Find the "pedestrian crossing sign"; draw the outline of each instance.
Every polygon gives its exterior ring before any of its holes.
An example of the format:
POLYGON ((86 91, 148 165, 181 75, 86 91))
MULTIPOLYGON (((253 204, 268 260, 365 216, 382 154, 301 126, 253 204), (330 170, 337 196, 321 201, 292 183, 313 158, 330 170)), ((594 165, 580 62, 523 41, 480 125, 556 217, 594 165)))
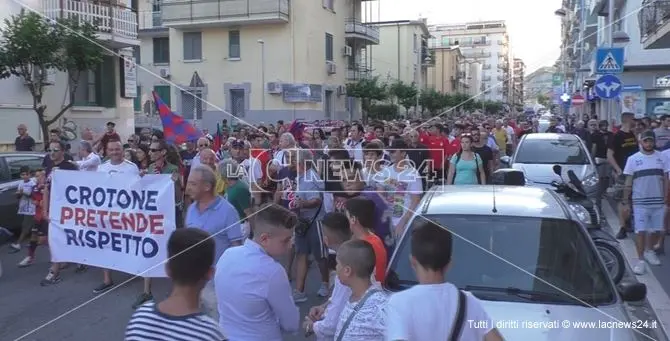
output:
POLYGON ((596 74, 614 74, 623 72, 623 62, 624 52, 623 48, 599 48, 596 53, 596 74))

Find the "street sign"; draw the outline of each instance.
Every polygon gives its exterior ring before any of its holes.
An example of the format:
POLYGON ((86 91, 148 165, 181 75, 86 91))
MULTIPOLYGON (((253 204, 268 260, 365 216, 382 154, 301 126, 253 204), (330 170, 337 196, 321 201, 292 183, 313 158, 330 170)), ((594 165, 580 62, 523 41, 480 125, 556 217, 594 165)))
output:
POLYGON ((609 99, 616 98, 621 92, 623 85, 619 79, 620 78, 610 74, 603 75, 595 82, 595 88, 597 95, 601 98, 605 99, 609 99))
POLYGON ((585 98, 580 94, 574 94, 572 97, 571 102, 573 106, 576 106, 584 104, 585 100, 585 98))
POLYGON ((552 75, 552 85, 554 86, 558 86, 562 84, 563 80, 562 74, 556 73, 552 75))
POLYGON ((615 74, 623 72, 624 60, 624 48, 599 48, 596 53, 596 74, 615 74))
POLYGON ((570 100, 570 96, 567 94, 565 93, 561 95, 560 98, 563 102, 568 102, 570 100))

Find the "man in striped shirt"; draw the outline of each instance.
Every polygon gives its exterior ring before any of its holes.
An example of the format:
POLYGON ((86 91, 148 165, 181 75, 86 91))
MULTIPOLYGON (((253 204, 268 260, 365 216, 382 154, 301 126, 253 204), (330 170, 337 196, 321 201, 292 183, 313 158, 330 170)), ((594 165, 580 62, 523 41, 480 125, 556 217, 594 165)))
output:
POLYGON ((212 278, 214 271, 215 243, 208 233, 202 230, 194 228, 185 228, 174 231, 168 242, 168 261, 166 265, 166 270, 173 283, 172 293, 165 300, 157 304, 152 301, 142 304, 131 317, 127 327, 125 337, 125 341, 221 341, 225 339, 216 322, 200 310, 200 293, 207 282, 212 278))

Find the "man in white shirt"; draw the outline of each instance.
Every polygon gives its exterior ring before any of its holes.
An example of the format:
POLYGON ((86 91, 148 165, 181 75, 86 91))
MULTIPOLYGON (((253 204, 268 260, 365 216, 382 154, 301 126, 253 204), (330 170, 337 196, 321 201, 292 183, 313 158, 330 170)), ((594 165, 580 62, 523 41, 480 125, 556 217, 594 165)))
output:
POLYGON ((289 250, 293 233, 293 228, 297 223, 297 216, 287 209, 275 204, 259 209, 250 219, 254 234, 253 239, 247 239, 241 247, 228 248, 223 254, 216 265, 215 284, 216 296, 218 300, 219 324, 229 341, 283 341, 282 332, 296 332, 300 326, 299 310, 292 299, 292 289, 285 268, 275 259, 285 256, 289 250))
POLYGON ((86 141, 81 141, 80 144, 79 154, 82 160, 75 162, 80 170, 85 171, 96 171, 98 167, 101 163, 101 158, 97 154, 93 152, 93 148, 90 142, 86 141))
POLYGON ((201 164, 200 157, 200 152, 201 152, 206 149, 210 148, 210 141, 206 137, 202 137, 197 140, 197 148, 198 152, 193 158, 191 161, 191 166, 190 164, 191 169, 195 169, 196 168, 201 164))
POLYGON ((416 274, 419 284, 391 296, 387 304, 386 341, 452 340, 467 341, 501 341, 504 340, 477 298, 461 291, 451 283, 445 281, 445 274, 450 264, 452 255, 452 236, 450 231, 424 219, 416 225, 412 232, 410 262, 416 274), (476 320, 477 324, 467 323, 476 320))
MULTIPOLYGON (((96 168, 98 172, 110 174, 108 176, 113 176, 117 173, 122 173, 122 176, 136 177, 140 175, 137 165, 125 159, 121 141, 112 141, 107 144, 106 152, 110 159, 96 168)), ((107 269, 103 269, 103 282, 93 290, 93 294, 99 294, 112 288, 114 285, 111 275, 111 271, 107 269)))
POLYGON ((346 139, 344 147, 346 148, 349 153, 351 158, 358 162, 362 163, 364 162, 363 147, 365 131, 363 126, 360 124, 354 124, 351 128, 349 138, 346 139))

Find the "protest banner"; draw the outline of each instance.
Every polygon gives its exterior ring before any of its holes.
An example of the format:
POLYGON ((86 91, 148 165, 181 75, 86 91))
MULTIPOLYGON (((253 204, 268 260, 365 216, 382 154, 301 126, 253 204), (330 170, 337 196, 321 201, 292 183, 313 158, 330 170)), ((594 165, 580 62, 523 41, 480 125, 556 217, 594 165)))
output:
POLYGON ((175 227, 175 213, 174 184, 170 175, 146 175, 142 177, 119 173, 85 172, 55 170, 50 191, 49 230, 49 245, 53 262, 69 262, 116 270, 146 277, 166 277, 163 263, 167 257, 167 242, 175 227))

